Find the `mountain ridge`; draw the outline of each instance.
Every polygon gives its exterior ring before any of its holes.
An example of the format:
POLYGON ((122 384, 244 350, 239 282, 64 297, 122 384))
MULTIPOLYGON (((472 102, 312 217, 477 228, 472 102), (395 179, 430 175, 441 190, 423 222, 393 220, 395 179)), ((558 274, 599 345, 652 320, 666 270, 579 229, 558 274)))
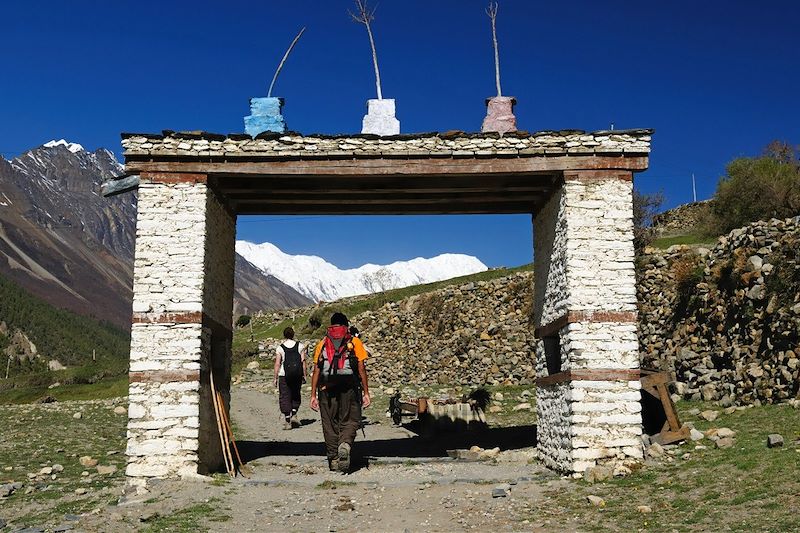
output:
MULTIPOLYGON (((0 157, 0 273, 29 292, 55 306, 108 321, 126 329, 130 327, 137 196, 134 192, 106 199, 99 193, 102 182, 122 172, 123 167, 109 150, 102 148, 89 152, 82 145, 62 139, 50 141, 8 160, 0 157)), ((305 305, 310 301, 276 279, 254 274, 261 271, 237 257, 235 311, 242 312, 305 305)))
POLYGON ((266 242, 259 244, 239 240, 235 243, 237 252, 267 275, 273 276, 314 301, 331 301, 346 297, 381 292, 386 290, 433 282, 460 276, 486 271, 488 267, 475 257, 462 254, 443 254, 430 258, 419 257, 405 261, 396 261, 387 265, 365 264, 357 268, 341 269, 320 257, 311 255, 292 255, 284 252, 272 243, 266 242))

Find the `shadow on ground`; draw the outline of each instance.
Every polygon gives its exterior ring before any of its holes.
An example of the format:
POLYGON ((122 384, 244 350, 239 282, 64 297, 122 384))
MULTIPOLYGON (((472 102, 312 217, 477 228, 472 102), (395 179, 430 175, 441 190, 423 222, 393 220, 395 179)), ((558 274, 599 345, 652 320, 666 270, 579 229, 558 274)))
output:
MULTIPOLYGON (((367 439, 360 431, 355 446, 357 455, 370 459, 383 457, 404 458, 430 458, 447 457, 447 450, 469 448, 476 445, 486 449, 498 447, 503 451, 536 446, 536 425, 525 425, 512 427, 479 429, 462 432, 440 432, 430 435, 419 435, 408 437, 377 440, 369 440, 369 425, 366 429, 367 439)), ((325 447, 321 439, 313 442, 263 441, 242 440, 237 442, 244 463, 271 456, 325 456, 325 447)), ((409 425, 408 429, 414 430, 413 426, 409 425)))

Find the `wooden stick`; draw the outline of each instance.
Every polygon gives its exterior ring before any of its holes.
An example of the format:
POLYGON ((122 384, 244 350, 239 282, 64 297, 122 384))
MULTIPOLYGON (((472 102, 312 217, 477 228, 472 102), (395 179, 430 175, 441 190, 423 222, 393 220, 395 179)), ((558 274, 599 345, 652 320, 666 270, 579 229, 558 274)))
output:
MULTIPOLYGON (((289 55, 305 30, 304 26, 299 32, 290 45, 278 66, 275 73, 271 83, 269 87, 267 96, 271 97, 273 87, 279 74, 285 63, 289 55)), ((252 321, 251 323, 251 333, 252 331, 252 321)))
POLYGON ((501 90, 498 44, 496 32, 496 19, 498 10, 498 6, 497 2, 490 2, 486 12, 491 20, 493 44, 494 50, 495 72, 497 96, 502 96, 501 90))
POLYGON ((221 394, 218 390, 216 393, 217 402, 222 422, 223 431, 225 435, 225 451, 227 455, 227 459, 229 464, 232 477, 236 477, 237 469, 233 457, 230 444, 230 440, 225 423, 226 411, 224 402, 221 394))
POLYGON ((221 450, 225 464, 226 470, 231 477, 235 477, 230 465, 228 457, 225 452, 226 448, 225 441, 226 439, 222 424, 222 420, 220 411, 220 407, 217 401, 217 396, 213 376, 213 370, 209 369, 211 393, 217 425, 220 438, 221 450))
MULTIPOLYGON (((233 434, 232 427, 231 423, 226 410, 224 408, 222 412, 224 424, 227 430, 230 442, 231 443, 237 459, 239 465, 238 470, 245 478, 250 476, 245 472, 244 468, 245 466, 240 456, 236 442, 233 434)), ((220 395, 220 402, 221 400, 221 395, 219 392, 216 394, 220 395)))
POLYGON ((382 95, 380 74, 378 64, 376 49, 370 23, 374 18, 375 8, 370 12, 367 6, 367 0, 356 0, 357 14, 350 13, 351 17, 357 22, 365 25, 368 33, 372 55, 374 69, 375 73, 377 94, 378 100, 382 100, 382 95))

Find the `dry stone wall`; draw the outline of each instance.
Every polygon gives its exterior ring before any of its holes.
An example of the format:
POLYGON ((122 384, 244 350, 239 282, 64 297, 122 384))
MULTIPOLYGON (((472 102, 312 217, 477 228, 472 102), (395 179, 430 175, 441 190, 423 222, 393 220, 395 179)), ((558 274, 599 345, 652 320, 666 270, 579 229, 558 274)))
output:
POLYGON ((530 384, 535 378, 533 340, 530 318, 532 273, 519 273, 508 277, 489 281, 478 281, 417 296, 351 318, 351 322, 360 328, 372 355, 369 365, 370 379, 389 386, 410 382, 418 383, 501 384, 530 384))
POLYGON ((640 338, 641 355, 644 366, 674 372, 677 393, 686 398, 720 401, 723 405, 771 403, 797 398, 800 387, 800 216, 792 219, 758 222, 724 235, 712 249, 676 246, 664 251, 649 249, 639 264, 640 338))

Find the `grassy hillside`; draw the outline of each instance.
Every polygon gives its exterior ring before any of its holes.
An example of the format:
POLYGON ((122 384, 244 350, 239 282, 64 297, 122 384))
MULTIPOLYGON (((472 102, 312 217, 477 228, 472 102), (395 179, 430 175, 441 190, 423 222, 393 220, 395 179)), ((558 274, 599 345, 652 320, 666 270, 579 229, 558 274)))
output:
POLYGON ((377 309, 387 303, 396 302, 412 296, 429 292, 451 286, 500 278, 516 272, 532 270, 533 264, 510 268, 500 268, 432 283, 407 287, 368 295, 353 297, 304 309, 292 320, 287 319, 277 323, 262 317, 254 317, 252 323, 252 331, 249 325, 235 331, 233 343, 234 362, 255 354, 260 340, 272 338, 281 338, 283 329, 291 325, 301 338, 321 338, 332 314, 337 311, 345 313, 349 318, 364 312, 377 309))
MULTIPOLYGON (((57 308, 32 295, 11 281, 0 276, 0 320, 7 324, 10 336, 16 329, 22 330, 35 345, 41 358, 28 363, 12 358, 9 367, 9 379, 4 379, 8 359, 4 353, 0 360, 0 402, 18 400, 42 394, 48 385, 57 382, 64 384, 85 384, 122 376, 127 372, 129 341, 128 333, 112 325, 57 308), (67 370, 53 372, 46 368, 49 359, 56 359, 67 366, 67 370)), ((0 335, 0 349, 8 345, 8 337, 0 335)))

